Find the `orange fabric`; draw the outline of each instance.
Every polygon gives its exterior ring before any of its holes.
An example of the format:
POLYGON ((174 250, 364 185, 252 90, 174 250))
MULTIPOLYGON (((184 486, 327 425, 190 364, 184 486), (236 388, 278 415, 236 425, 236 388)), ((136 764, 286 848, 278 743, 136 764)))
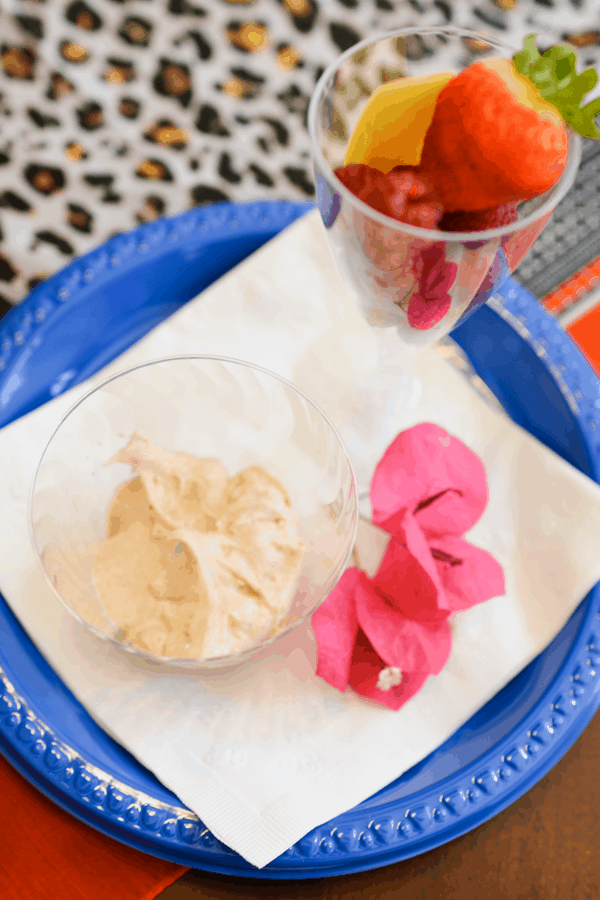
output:
POLYGON ((186 871, 186 867, 167 862, 125 846, 101 834, 68 814, 35 789, 0 755, 0 897, 4 900, 133 900, 152 900, 186 871))
POLYGON ((600 281, 600 257, 592 261, 553 291, 545 296, 542 300, 544 307, 554 313, 560 312, 591 291, 600 281))
POLYGON ((594 307, 587 313, 567 327, 567 331, 576 342, 584 353, 591 364, 595 368, 596 372, 600 374, 600 305, 594 307))

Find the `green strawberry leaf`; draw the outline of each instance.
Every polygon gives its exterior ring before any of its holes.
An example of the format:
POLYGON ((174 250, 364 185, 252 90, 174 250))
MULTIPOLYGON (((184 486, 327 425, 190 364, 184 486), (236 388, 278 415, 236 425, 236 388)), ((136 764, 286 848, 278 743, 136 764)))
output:
POLYGON ((524 40, 524 45, 523 50, 518 53, 513 57, 513 61, 518 71, 522 74, 527 75, 529 66, 540 56, 536 46, 534 34, 529 34, 524 40))
POLYGON ((570 127, 584 137, 594 139, 600 139, 600 132, 595 123, 595 119, 600 113, 600 98, 579 109, 568 111, 564 114, 565 120, 570 127))
POLYGON ((523 49, 512 58, 518 71, 529 78, 539 90, 542 96, 556 107, 568 125, 584 137, 600 139, 600 131, 596 125, 595 119, 600 113, 600 98, 582 106, 583 97, 597 85, 599 75, 593 67, 578 74, 576 70, 577 57, 572 48, 564 45, 556 45, 540 56, 535 43, 535 34, 525 37, 523 49))

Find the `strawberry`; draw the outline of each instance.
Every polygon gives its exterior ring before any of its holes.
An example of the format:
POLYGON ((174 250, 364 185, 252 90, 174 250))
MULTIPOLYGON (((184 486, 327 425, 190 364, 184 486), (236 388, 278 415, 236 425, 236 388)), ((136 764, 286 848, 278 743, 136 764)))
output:
MULTIPOLYGON (((518 91, 526 80, 518 73, 511 60, 491 60, 476 63, 468 67, 448 83, 439 95, 431 126, 426 136, 419 170, 434 183, 446 212, 489 209, 510 201, 529 199, 547 190, 556 182, 566 163, 568 146, 566 130, 558 112, 539 95, 538 110, 517 100, 518 91)), ((528 82, 532 93, 537 89, 528 82)))
POLYGON ((439 229, 443 231, 460 232, 480 231, 504 226, 518 221, 517 204, 513 201, 493 208, 476 211, 467 211, 461 210, 453 212, 448 212, 443 215, 439 223, 439 229))
POLYGON ((433 182, 446 212, 486 210, 514 201, 529 199, 548 190, 559 178, 566 164, 568 145, 565 123, 586 138, 600 138, 594 119, 600 112, 600 98, 581 107, 582 98, 597 84, 598 74, 592 67, 579 75, 576 71, 576 55, 570 47, 558 45, 539 55, 535 45, 535 34, 525 38, 524 49, 512 59, 488 59, 469 66, 448 82, 439 95, 431 125, 426 135, 419 170, 433 182))
POLYGON ((429 180, 421 176, 411 167, 398 166, 386 175, 364 164, 352 164, 336 170, 336 175, 349 190, 374 209, 397 220, 419 227, 431 229, 436 228, 443 211, 440 203, 429 180))

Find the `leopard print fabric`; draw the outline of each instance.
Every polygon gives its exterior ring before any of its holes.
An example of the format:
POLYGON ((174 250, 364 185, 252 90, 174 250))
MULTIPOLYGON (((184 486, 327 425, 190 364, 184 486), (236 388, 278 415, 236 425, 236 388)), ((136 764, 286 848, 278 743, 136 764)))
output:
MULTIPOLYGON (((308 199, 314 194, 306 120, 308 101, 322 70, 342 51, 368 35, 405 26, 451 24, 495 35, 517 46, 528 32, 537 31, 542 45, 570 38, 586 64, 599 65, 599 0, 1 0, 0 15, 0 313, 75 256, 136 225, 198 205, 223 200, 243 201, 266 198, 308 199)), ((411 51, 416 58, 431 51, 415 39, 411 51)))

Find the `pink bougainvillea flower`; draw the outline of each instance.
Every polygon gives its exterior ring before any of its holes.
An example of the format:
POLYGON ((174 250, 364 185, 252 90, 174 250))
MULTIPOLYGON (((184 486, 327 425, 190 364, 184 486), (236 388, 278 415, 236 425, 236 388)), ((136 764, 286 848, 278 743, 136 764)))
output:
POLYGON ((487 504, 488 492, 485 468, 482 462, 463 442, 447 433, 443 428, 431 423, 422 423, 399 434, 387 449, 376 467, 370 487, 373 523, 391 533, 395 533, 394 518, 400 522, 406 510, 417 518, 420 529, 428 534, 449 534, 462 535, 478 521, 487 504))
POLYGON ((422 261, 422 269, 417 289, 410 299, 407 311, 408 320, 411 327, 420 330, 428 330, 438 323, 447 313, 451 304, 451 297, 449 292, 456 278, 458 270, 457 265, 446 260, 446 249, 444 244, 436 243, 421 251, 422 261))
POLYGON ((351 672, 350 685, 355 692, 371 700, 395 710, 399 709, 422 688, 428 677, 428 673, 407 673, 395 667, 386 666, 385 662, 374 651, 363 632, 358 635, 354 648, 351 672))
POLYGON ((376 580, 369 579, 364 573, 360 573, 354 591, 358 625, 368 639, 373 649, 387 665, 396 667, 408 674, 436 674, 443 668, 450 651, 450 628, 447 619, 439 621, 428 620, 420 621, 409 618, 393 607, 379 590, 376 580))
POLYGON ((397 436, 376 467, 370 490, 373 522, 396 537, 390 544, 374 581, 390 600, 396 593, 395 605, 407 615, 416 618, 442 618, 504 592, 502 569, 488 553, 473 546, 461 538, 479 519, 487 505, 488 493, 485 469, 480 459, 462 442, 435 424, 423 423, 397 436), (396 590, 397 572, 404 571, 402 592, 396 590))
POLYGON ((372 578, 354 568, 347 570, 332 593, 312 617, 319 655, 317 674, 343 692, 349 683, 356 692, 397 710, 420 689, 427 678, 440 672, 451 652, 450 616, 505 592, 502 568, 489 553, 468 543, 463 536, 483 514, 488 496, 484 464, 468 447, 435 424, 423 423, 398 435, 376 467, 370 490, 373 522, 391 535, 377 574, 372 578))
POLYGON ((404 615, 417 620, 446 620, 451 612, 447 606, 438 570, 426 539, 420 531, 413 518, 407 513, 406 529, 398 526, 398 534, 389 543, 378 572, 374 579, 378 587, 388 599, 389 604, 404 615))
POLYGON ((358 631, 358 621, 354 596, 354 592, 360 573, 356 568, 349 568, 344 573, 326 600, 313 614, 311 621, 319 651, 317 674, 334 687, 345 692, 348 683, 352 654, 358 631))
POLYGON ((432 539, 427 552, 420 550, 416 555, 414 542, 407 547, 403 545, 400 537, 393 538, 390 542, 377 574, 373 580, 375 586, 393 608, 417 621, 438 621, 447 619, 452 613, 465 609, 504 593, 505 588, 502 568, 490 554, 461 538, 447 536, 432 539), (402 589, 399 591, 399 573, 402 573, 402 589))
POLYGON ((435 541, 436 547, 432 548, 444 594, 446 608, 453 612, 464 610, 495 597, 503 595, 505 591, 505 582, 502 566, 486 551, 473 545, 461 538, 446 536, 435 541))
POLYGON ((325 603, 313 614, 312 623, 319 651, 317 674, 338 690, 345 691, 348 684, 358 693, 397 710, 419 690, 429 675, 439 672, 448 658, 451 641, 448 621, 417 622, 408 618, 392 608, 366 575, 353 568, 346 571, 325 603))

